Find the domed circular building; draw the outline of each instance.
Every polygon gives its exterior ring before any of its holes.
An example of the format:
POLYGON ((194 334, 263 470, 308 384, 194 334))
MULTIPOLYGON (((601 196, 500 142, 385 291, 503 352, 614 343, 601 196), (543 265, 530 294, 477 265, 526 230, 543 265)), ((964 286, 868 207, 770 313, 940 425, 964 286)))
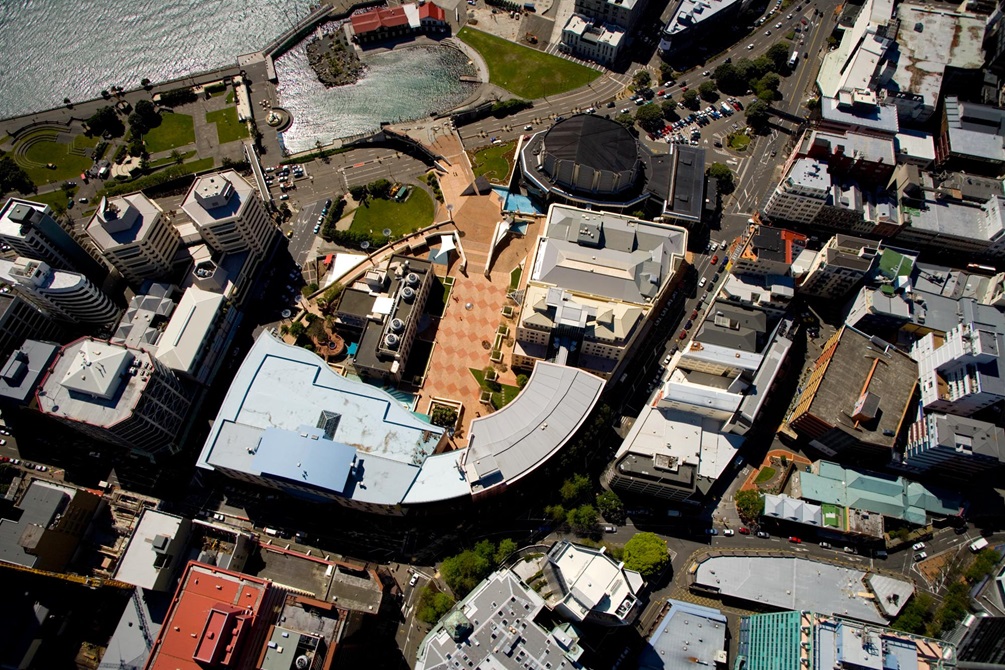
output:
POLYGON ((580 114, 561 121, 527 139, 520 150, 522 186, 528 194, 548 203, 561 203, 597 209, 627 212, 641 209, 655 216, 692 222, 698 220, 703 199, 704 151, 694 147, 672 145, 667 153, 650 150, 622 125, 604 116, 593 114, 580 114))
POLYGON ((557 185, 571 192, 588 194, 607 195, 623 193, 633 188, 643 171, 638 144, 629 131, 622 125, 604 117, 582 113, 557 123, 544 133, 538 157, 542 172, 557 185))

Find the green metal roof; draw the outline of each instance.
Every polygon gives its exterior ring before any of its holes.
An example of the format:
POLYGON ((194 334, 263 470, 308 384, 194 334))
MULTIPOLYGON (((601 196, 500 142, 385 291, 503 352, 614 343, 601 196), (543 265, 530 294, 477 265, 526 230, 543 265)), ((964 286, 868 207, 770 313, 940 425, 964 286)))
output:
POLYGON ((802 670, 800 664, 800 630, 801 614, 798 610, 774 613, 758 614, 743 618, 741 622, 739 646, 739 655, 743 656, 746 670, 802 670))

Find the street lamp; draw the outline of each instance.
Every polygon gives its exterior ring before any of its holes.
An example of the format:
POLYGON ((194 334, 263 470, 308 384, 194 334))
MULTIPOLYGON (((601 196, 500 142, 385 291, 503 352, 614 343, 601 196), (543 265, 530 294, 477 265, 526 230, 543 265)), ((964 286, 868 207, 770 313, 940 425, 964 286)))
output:
POLYGON ((454 208, 453 204, 447 204, 446 207, 451 224, 452 223, 454 223, 453 216, 452 217, 453 208, 454 208))

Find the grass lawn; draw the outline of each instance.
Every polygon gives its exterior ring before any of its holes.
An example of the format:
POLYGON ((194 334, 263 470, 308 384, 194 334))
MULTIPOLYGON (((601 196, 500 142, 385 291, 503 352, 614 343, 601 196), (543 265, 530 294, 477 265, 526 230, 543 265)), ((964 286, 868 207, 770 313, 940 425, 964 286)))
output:
MULTIPOLYGON (((168 156, 155 160, 149 162, 149 166, 151 169, 174 163, 175 159, 170 156, 168 156)), ((194 151, 190 151, 179 153, 183 162, 195 156, 197 152, 193 150, 194 151)))
POLYGON ((209 123, 215 123, 217 128, 219 143, 223 144, 249 137, 249 132, 246 125, 238 121, 237 113, 235 107, 225 107, 225 108, 211 112, 206 113, 206 121, 209 123))
POLYGON ((157 127, 150 130, 144 137, 148 153, 152 154, 157 152, 166 151, 195 142, 194 123, 191 115, 175 113, 161 113, 161 124, 157 127))
POLYGON ((521 389, 517 386, 513 386, 500 384, 501 391, 493 391, 488 387, 484 377, 483 371, 473 368, 468 369, 478 382, 482 390, 488 391, 492 392, 492 404, 496 409, 500 409, 513 400, 519 393, 521 389))
POLYGON ((518 266, 512 270, 510 274, 510 279, 509 290, 511 291, 516 290, 519 286, 522 275, 522 266, 518 266))
POLYGON ((502 183, 508 177, 512 160, 515 152, 515 142, 507 142, 485 148, 473 153, 471 157, 472 166, 475 176, 484 176, 491 181, 502 183))
POLYGON ((378 236, 384 228, 391 229, 391 238, 396 239, 428 226, 432 223, 435 210, 432 200, 424 190, 413 186, 407 199, 402 203, 380 199, 371 199, 356 209, 350 229, 363 232, 372 232, 378 236))
POLYGON ((23 167, 33 182, 38 186, 42 186, 48 183, 58 183, 70 179, 74 180, 79 179, 80 174, 91 167, 92 161, 89 157, 70 152, 71 144, 54 141, 54 139, 36 140, 24 151, 23 160, 21 156, 13 156, 16 162, 23 167), (45 166, 49 163, 56 165, 56 169, 50 169, 45 166))
POLYGON ((65 210, 68 198, 67 193, 61 189, 41 194, 33 194, 27 197, 32 201, 48 205, 54 209, 58 206, 65 210))
POLYGON ((735 133, 728 136, 727 143, 729 147, 737 151, 745 151, 748 147, 750 143, 750 137, 743 133, 735 133))
POLYGON ((764 483, 770 480, 776 474, 776 470, 772 467, 768 466, 764 466, 759 472, 755 480, 755 484, 759 484, 764 483))
POLYGON ((487 64, 491 83, 495 84, 524 99, 533 100, 575 89, 586 85, 599 77, 601 73, 573 62, 522 46, 477 30, 465 27, 458 33, 458 37, 481 54, 487 64))

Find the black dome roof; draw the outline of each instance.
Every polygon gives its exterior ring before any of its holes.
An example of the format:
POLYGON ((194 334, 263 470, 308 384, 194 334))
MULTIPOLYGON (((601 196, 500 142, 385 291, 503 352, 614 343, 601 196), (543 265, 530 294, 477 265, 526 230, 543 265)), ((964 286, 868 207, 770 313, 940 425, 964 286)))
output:
POLYGON ((597 171, 620 172, 631 170, 639 159, 639 152, 636 139, 623 125, 604 117, 590 114, 579 114, 556 124, 546 132, 543 142, 545 151, 561 161, 570 161, 583 166, 588 166, 597 171))

